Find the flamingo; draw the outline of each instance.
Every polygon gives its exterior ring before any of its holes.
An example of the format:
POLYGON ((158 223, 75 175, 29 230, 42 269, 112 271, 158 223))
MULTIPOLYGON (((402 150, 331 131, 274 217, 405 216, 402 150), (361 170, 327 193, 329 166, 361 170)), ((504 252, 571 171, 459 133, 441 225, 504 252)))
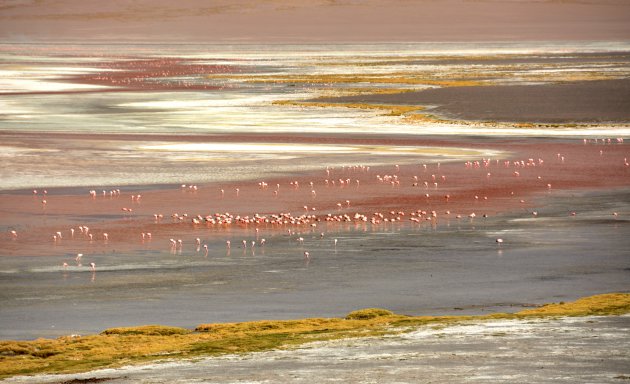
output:
POLYGON ((92 272, 95 272, 96 271, 96 267, 95 263, 91 262, 93 263, 90 263, 90 268, 92 272))

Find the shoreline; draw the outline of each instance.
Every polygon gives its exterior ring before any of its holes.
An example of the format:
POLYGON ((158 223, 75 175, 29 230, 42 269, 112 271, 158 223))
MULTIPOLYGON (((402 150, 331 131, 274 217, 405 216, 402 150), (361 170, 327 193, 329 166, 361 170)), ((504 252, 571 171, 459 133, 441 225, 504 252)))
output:
POLYGON ((328 318, 275 321, 270 320, 250 322, 199 325, 194 331, 176 327, 156 326, 145 326, 107 329, 98 335, 79 336, 71 335, 54 340, 43 339, 27 342, 0 341, 0 349, 5 358, 0 361, 0 378, 4 379, 21 374, 62 373, 85 372, 108 367, 114 368, 129 365, 143 365, 157 361, 188 360, 205 356, 219 356, 291 348, 307 343, 352 338, 379 337, 417 331, 427 326, 437 327, 458 325, 464 322, 483 322, 501 320, 525 320, 567 317, 602 316, 617 316, 630 313, 630 293, 612 293, 586 297, 570 303, 553 303, 513 314, 499 313, 477 316, 412 316, 398 315, 386 310, 372 308, 351 312, 344 319, 328 318), (90 352, 96 348, 99 352, 90 352))

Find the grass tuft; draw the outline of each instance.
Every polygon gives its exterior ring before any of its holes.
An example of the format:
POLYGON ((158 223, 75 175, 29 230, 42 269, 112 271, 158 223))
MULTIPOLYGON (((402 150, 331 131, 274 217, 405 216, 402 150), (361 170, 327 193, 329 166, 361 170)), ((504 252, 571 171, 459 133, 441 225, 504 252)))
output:
POLYGON ((155 325, 146 325, 148 326, 130 327, 126 327, 112 328, 104 330, 100 335, 138 335, 157 336, 161 336, 182 335, 190 333, 191 331, 187 329, 176 327, 165 326, 155 325))
POLYGON ((367 320, 385 316, 386 317, 394 316, 394 313, 388 310, 376 308, 371 308, 367 309, 359 310, 349 313, 345 318, 347 320, 367 320))

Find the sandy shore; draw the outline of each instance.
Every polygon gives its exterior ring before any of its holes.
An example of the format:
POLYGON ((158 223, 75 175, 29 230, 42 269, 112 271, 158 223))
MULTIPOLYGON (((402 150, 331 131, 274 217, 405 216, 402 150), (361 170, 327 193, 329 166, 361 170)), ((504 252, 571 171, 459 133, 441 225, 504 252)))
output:
POLYGON ((589 81, 561 84, 515 85, 436 88, 422 91, 393 94, 379 94, 320 99, 315 101, 323 102, 418 105, 430 107, 427 112, 450 119, 461 120, 537 123, 579 123, 626 122, 630 121, 630 79, 589 81))

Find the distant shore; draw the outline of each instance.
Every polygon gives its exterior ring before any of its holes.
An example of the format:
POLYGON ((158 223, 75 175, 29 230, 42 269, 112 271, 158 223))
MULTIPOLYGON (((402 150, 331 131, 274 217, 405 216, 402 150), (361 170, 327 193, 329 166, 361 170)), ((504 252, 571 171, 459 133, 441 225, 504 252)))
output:
POLYGON ((329 103, 358 103, 427 106, 425 113, 431 113, 447 119, 468 121, 565 124, 576 123, 626 123, 630 121, 630 79, 618 79, 612 80, 586 81, 550 84, 476 86, 435 88, 419 91, 390 94, 376 94, 315 99, 311 101, 329 103))

